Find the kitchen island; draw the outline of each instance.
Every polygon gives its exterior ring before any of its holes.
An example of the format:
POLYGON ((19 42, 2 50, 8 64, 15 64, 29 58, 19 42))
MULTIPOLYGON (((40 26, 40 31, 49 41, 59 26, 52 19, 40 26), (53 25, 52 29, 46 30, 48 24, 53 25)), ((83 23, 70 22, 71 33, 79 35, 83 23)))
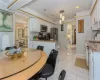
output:
POLYGON ((47 59, 47 55, 43 52, 39 50, 30 49, 26 49, 24 53, 24 57, 17 59, 12 59, 14 60, 7 58, 9 57, 5 55, 5 50, 4 52, 0 52, 0 80, 27 80, 34 75, 40 70, 41 70, 41 69, 45 64, 47 59))
POLYGON ((35 49, 39 46, 43 46, 44 48, 44 52, 49 56, 50 53, 52 49, 56 49, 57 47, 57 41, 53 40, 32 40, 34 41, 29 41, 29 48, 31 48, 35 49))

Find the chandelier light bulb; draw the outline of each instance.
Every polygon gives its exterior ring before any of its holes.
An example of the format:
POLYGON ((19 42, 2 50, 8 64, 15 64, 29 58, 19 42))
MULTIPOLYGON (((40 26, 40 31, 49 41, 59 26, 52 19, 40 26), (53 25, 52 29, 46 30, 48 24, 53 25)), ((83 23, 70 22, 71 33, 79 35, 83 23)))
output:
POLYGON ((61 19, 63 15, 61 14, 63 13, 60 13, 60 17, 61 19))
POLYGON ((62 21, 60 19, 59 24, 62 24, 62 21))
POLYGON ((65 16, 62 16, 62 21, 66 20, 65 19, 65 16))

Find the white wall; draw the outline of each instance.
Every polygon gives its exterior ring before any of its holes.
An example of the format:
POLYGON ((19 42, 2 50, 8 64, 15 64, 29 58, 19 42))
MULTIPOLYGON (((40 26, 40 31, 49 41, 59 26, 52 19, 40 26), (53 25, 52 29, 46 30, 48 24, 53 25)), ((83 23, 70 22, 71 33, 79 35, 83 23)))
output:
MULTIPOLYGON (((9 36, 10 42, 10 46, 13 46, 14 44, 14 30, 13 28, 13 32, 0 32, 0 51, 1 51, 2 45, 1 44, 2 44, 1 40, 2 38, 5 34, 9 36)), ((0 3, 0 9, 5 10, 7 10, 5 6, 6 5, 4 5, 0 3)), ((14 25, 14 24, 13 23, 13 25, 14 25)), ((5 41, 6 41, 6 40, 5 39, 5 41)))
POLYGON ((67 36, 67 24, 64 24, 64 31, 61 31, 61 25, 58 25, 58 40, 60 44, 60 48, 67 48, 67 43, 68 45, 67 41, 68 43, 67 36))
POLYGON ((90 16, 85 16, 85 15, 89 15, 89 13, 86 11, 85 12, 80 12, 80 13, 76 14, 76 16, 83 16, 83 17, 78 17, 78 18, 76 18, 76 52, 77 54, 85 55, 85 41, 87 38, 88 40, 91 39, 91 36, 88 36, 88 35, 91 35, 91 23, 92 21, 91 21, 91 17, 90 16), (84 19, 84 33, 78 33, 78 20, 84 19), (85 12, 86 12, 86 13, 85 12), (88 14, 87 14, 88 13, 88 14), (87 36, 88 36, 88 37, 87 36))
POLYGON ((68 44, 71 45, 72 43, 72 26, 69 22, 67 25, 67 34, 68 44))

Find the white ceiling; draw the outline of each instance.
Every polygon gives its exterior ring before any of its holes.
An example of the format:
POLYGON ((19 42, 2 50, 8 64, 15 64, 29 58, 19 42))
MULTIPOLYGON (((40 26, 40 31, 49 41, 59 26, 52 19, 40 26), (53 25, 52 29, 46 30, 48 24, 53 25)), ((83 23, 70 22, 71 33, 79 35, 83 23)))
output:
POLYGON ((13 2, 15 0, 0 0, 0 4, 1 3, 7 6, 13 2))
POLYGON ((59 20, 59 11, 61 10, 65 10, 64 16, 65 14, 66 19, 70 19, 74 17, 77 11, 78 12, 86 10, 89 10, 91 6, 93 0, 37 0, 37 1, 32 3, 32 2, 26 6, 32 9, 32 10, 36 10, 37 12, 41 13, 46 16, 54 20, 59 20), (80 6, 80 8, 78 9, 76 9, 76 6, 80 6), (46 9, 46 11, 43 10, 46 9))

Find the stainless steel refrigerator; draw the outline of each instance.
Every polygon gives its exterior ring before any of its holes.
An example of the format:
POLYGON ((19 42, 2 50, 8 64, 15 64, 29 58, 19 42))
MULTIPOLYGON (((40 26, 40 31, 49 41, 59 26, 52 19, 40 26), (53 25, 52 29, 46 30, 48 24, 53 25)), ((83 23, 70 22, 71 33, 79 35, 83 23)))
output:
POLYGON ((58 40, 58 28, 51 28, 51 39, 56 40, 58 40))

